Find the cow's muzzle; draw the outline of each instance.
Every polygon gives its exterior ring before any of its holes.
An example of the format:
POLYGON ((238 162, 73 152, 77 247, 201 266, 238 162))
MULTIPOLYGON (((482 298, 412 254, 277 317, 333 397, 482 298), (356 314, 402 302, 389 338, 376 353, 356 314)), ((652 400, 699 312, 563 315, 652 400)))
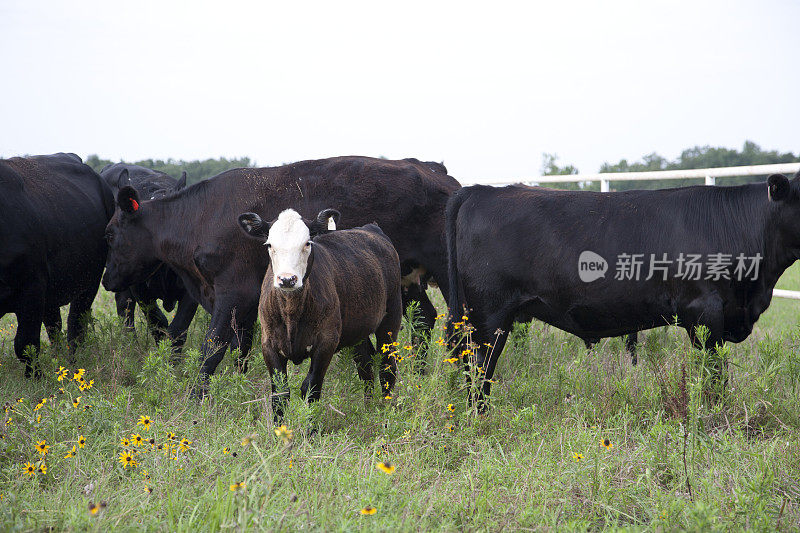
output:
POLYGON ((285 275, 287 276, 277 275, 277 288, 285 290, 291 290, 295 289, 297 284, 298 278, 296 275, 285 275))

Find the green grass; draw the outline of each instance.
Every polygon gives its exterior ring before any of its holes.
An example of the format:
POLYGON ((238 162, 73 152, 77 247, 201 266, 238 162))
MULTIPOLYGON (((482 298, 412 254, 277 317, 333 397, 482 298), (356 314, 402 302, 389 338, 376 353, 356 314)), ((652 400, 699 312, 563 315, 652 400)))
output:
MULTIPOLYGON (((0 530, 167 530, 171 531, 266 530, 459 530, 624 528, 634 530, 797 530, 800 526, 800 337, 796 317, 800 302, 776 299, 747 341, 729 347, 729 392, 721 405, 706 399, 704 353, 691 349, 682 329, 661 328, 640 334, 640 365, 632 367, 619 338, 604 340, 589 352, 577 338, 540 323, 516 326, 496 371, 491 411, 481 416, 467 405, 462 367, 443 361, 451 356, 436 343, 426 350, 405 350, 411 334, 407 325, 401 339, 398 383, 391 399, 365 398, 351 358, 346 352, 333 359, 319 404, 308 406, 299 400, 299 386, 309 365, 290 366, 291 401, 287 421, 294 438, 286 444, 274 434, 264 362, 255 349, 247 375, 234 372, 234 358, 227 356, 212 382, 213 401, 197 404, 187 395, 197 377, 199 353, 188 349, 184 363, 170 367, 168 346, 156 347, 138 316, 136 334, 123 332, 109 293, 101 292, 93 309, 96 320, 75 364, 66 364, 65 347, 44 345, 40 360, 48 372, 42 380, 26 380, 13 352, 13 317, 0 320, 0 402, 9 402, 12 424, 0 426, 0 530), (167 431, 192 442, 185 452, 151 450, 137 455, 138 466, 126 469, 119 461, 121 439, 137 433, 165 445, 167 431), (56 381, 58 365, 84 369, 93 389, 79 392, 75 381, 56 381), (47 473, 30 478, 22 472, 24 463, 40 461, 34 444, 47 440, 47 473), (72 458, 64 458, 81 434, 88 444, 72 458), (429 370, 423 377, 412 369, 417 359, 426 358, 429 370), (389 460, 397 469, 389 476, 375 467, 389 460), (154 420, 150 431, 135 423, 142 414, 154 420), (107 502, 96 516, 88 512, 89 503, 107 502), (368 505, 378 509, 372 516, 359 513, 368 505), (243 481, 246 487, 233 493, 229 485, 243 481), (310 427, 321 429, 315 437, 306 436, 310 427), (36 413, 36 403, 53 395, 36 413), (77 410, 70 401, 81 395, 77 410)), ((209 317, 201 312, 190 330, 189 347, 199 347, 209 317)), ((779 288, 800 289, 800 270, 794 266, 782 279, 779 288)))

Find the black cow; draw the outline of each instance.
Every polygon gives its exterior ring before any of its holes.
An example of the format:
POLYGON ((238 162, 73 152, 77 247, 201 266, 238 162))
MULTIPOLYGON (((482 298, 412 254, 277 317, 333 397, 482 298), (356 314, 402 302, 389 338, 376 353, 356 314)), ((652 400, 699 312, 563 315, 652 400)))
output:
MULTIPOLYGON (((178 351, 185 342, 187 330, 195 314, 198 305, 186 289, 176 272, 162 263, 144 281, 114 293, 118 315, 123 318, 127 328, 134 329, 134 314, 137 302, 142 308, 151 333, 157 342, 161 340, 165 334, 172 340, 174 349, 178 351), (157 300, 161 300, 166 311, 171 312, 177 303, 178 308, 171 324, 158 307, 157 300)), ((141 199, 152 199, 159 198, 186 187, 186 171, 178 181, 164 173, 136 165, 123 163, 109 164, 101 170, 100 174, 116 196, 120 188, 127 186, 133 187, 141 199)))
MULTIPOLYGON (((299 364, 310 357, 309 372, 301 387, 301 395, 311 401, 320 399, 324 376, 335 352, 345 347, 358 345, 369 346, 356 358, 357 370, 369 391, 373 381, 373 350, 368 336, 375 333, 378 347, 390 346, 398 334, 403 314, 399 257, 388 237, 374 224, 348 230, 329 232, 329 221, 339 219, 339 213, 331 209, 322 210, 313 221, 304 221, 296 211, 288 208, 272 223, 264 223, 256 213, 241 214, 239 222, 245 233, 267 247, 261 251, 271 258, 263 281, 258 312, 262 330, 262 350, 272 383, 272 403, 276 423, 280 423, 289 395, 286 370, 288 360, 299 364), (277 380, 284 389, 278 391, 277 380)), ((383 394, 390 392, 395 382, 396 361, 392 353, 382 349, 383 355, 379 373, 383 394)))
POLYGON ((35 361, 30 357, 30 347, 38 354, 42 322, 52 342, 61 331, 60 307, 69 304, 67 339, 70 350, 74 351, 85 335, 85 321, 98 289, 107 252, 103 232, 114 211, 113 195, 101 178, 75 154, 60 154, 0 160, 0 316, 15 312, 18 324, 15 340, 15 354, 25 365, 25 376, 32 376, 35 361))
POLYGON ((452 313, 459 313, 466 306, 478 345, 477 364, 486 372, 481 394, 488 397, 493 371, 513 321, 536 318, 589 341, 652 328, 678 320, 698 345, 697 327, 708 327, 707 347, 713 347, 725 341, 740 342, 751 333, 754 323, 769 305, 777 278, 800 256, 800 174, 790 181, 784 175, 771 175, 768 182, 731 187, 689 187, 665 190, 606 193, 560 191, 520 186, 498 188, 475 186, 462 189, 449 200, 446 217, 452 313), (641 269, 636 280, 635 264, 641 269))
MULTIPOLYGON (((117 290, 141 281, 161 262, 165 262, 179 274, 192 295, 212 316, 206 340, 203 344, 203 377, 212 374, 221 360, 228 345, 246 355, 252 342, 252 327, 256 318, 261 284, 268 262, 263 246, 242 234, 236 217, 242 212, 256 212, 265 220, 273 220, 283 209, 292 208, 310 219, 329 206, 341 212, 343 227, 354 227, 377 222, 396 248, 407 279, 426 281, 430 278, 437 280, 440 286, 447 286, 447 264, 444 243, 444 207, 449 196, 461 186, 438 164, 421 162, 414 159, 388 160, 352 156, 299 162, 279 167, 234 169, 161 199, 143 200, 133 188, 123 187, 116 200, 121 207, 107 227, 111 243, 104 284, 108 290, 117 290)), ((435 309, 422 291, 416 291, 428 329, 435 322, 435 309)))

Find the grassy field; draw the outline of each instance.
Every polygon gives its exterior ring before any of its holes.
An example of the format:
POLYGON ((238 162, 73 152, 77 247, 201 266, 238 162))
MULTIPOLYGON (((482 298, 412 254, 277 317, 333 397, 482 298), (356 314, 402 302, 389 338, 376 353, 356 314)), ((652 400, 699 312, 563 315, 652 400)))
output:
MULTIPOLYGON (((516 327, 497 368, 491 411, 481 416, 467 406, 462 369, 441 344, 408 349, 411 330, 407 324, 399 344, 399 380, 391 398, 365 398, 351 356, 342 352, 330 367, 320 403, 310 406, 299 400, 299 387, 309 364, 290 368, 291 402, 286 423, 291 434, 276 435, 269 406, 265 366, 257 349, 247 375, 235 373, 234 359, 228 355, 211 382, 213 400, 198 404, 187 394, 197 378, 199 347, 209 317, 201 312, 192 326, 184 362, 170 367, 168 346, 155 346, 138 317, 136 333, 126 333, 115 315, 112 296, 102 291, 94 307, 95 323, 74 364, 67 364, 64 346, 44 344, 41 361, 47 372, 42 380, 26 380, 13 352, 14 317, 0 320, 0 400, 7 406, 0 432, 0 530, 163 530, 176 531, 261 530, 499 530, 503 529, 758 530, 798 530, 800 526, 800 331, 797 327, 799 301, 775 300, 747 341, 729 347, 729 390, 722 404, 709 403, 703 391, 706 376, 705 353, 691 349, 683 331, 667 327, 640 334, 639 365, 633 368, 619 338, 604 340, 589 352, 577 338, 540 323, 516 327), (413 368, 421 357, 428 361, 428 372, 421 376, 413 368), (80 367, 90 390, 71 378, 80 367), (60 364, 70 369, 65 380, 56 379, 60 364), (395 470, 390 475, 377 467, 389 462, 395 470), (45 440, 46 456, 34 448, 45 440), (148 427, 137 423, 143 416, 152 421, 148 427), (124 466, 128 452, 135 465, 124 466), (37 471, 25 473, 26 462, 37 471), (312 426, 320 432, 308 438, 312 426)), ((796 266, 782 278, 779 288, 800 289, 800 270, 796 266)), ((434 340, 442 334, 440 320, 434 340)))

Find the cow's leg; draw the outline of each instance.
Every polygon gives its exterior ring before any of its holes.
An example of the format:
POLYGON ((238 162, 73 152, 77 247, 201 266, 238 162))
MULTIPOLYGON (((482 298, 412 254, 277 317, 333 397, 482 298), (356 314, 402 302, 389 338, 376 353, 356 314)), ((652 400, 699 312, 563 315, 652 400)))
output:
POLYGON ((46 309, 43 318, 43 320, 47 334, 51 344, 56 344, 61 340, 62 328, 62 321, 59 307, 51 306, 46 309))
POLYGON ((498 359, 504 348, 512 322, 509 320, 503 327, 497 328, 492 328, 486 331, 493 331, 494 333, 488 340, 482 341, 477 335, 476 338, 479 342, 477 349, 477 367, 476 371, 478 372, 481 386, 477 400, 478 406, 478 411, 484 413, 488 408, 488 401, 491 389, 492 380, 498 359))
POLYGON ((262 348, 266 365, 269 373, 271 386, 271 401, 273 412, 273 418, 275 425, 283 424, 285 409, 288 404, 290 396, 290 392, 288 384, 287 367, 287 360, 279 355, 276 351, 266 344, 262 344, 262 348))
POLYGON ((129 330, 134 330, 134 322, 136 302, 130 289, 127 289, 123 291, 115 293, 115 298, 117 313, 119 317, 123 318, 124 322, 124 327, 129 330))
MULTIPOLYGON (((437 310, 430 300, 423 285, 419 284, 414 284, 402 289, 402 309, 406 310, 411 302, 417 302, 417 308, 412 319, 414 320, 416 329, 411 342, 416 346, 430 341, 432 331, 436 323, 437 310)), ((426 369, 426 362, 424 356, 419 358, 416 368, 423 374, 426 369)), ((395 339, 397 332, 395 332, 395 339)))
POLYGON ((16 313, 17 321, 17 331, 14 342, 15 353, 19 360, 25 364, 25 376, 30 377, 34 376, 39 377, 41 372, 35 359, 40 349, 40 337, 45 305, 44 287, 34 291, 37 287, 33 287, 22 295, 22 308, 16 313))
POLYGON ((239 349, 239 354, 237 360, 237 367, 241 373, 246 373, 248 366, 248 355, 252 345, 254 333, 255 321, 255 317, 251 317, 241 329, 237 329, 231 341, 231 351, 239 349))
POLYGON ((374 381, 373 364, 372 364, 375 348, 372 344, 371 340, 368 338, 353 347, 356 366, 359 377, 364 381, 365 398, 369 398, 372 392, 374 381))
MULTIPOLYGON (((706 295, 691 302, 687 307, 687 311, 683 321, 694 346, 699 349, 705 349, 710 353, 719 356, 716 347, 724 344, 724 322, 723 303, 720 296, 713 295, 706 295), (700 326, 706 326, 708 335, 704 343, 698 331, 700 326)), ((720 385, 723 392, 726 386, 726 379, 724 375, 725 362, 720 360, 714 363, 711 368, 713 383, 720 385)))
MULTIPOLYGON (((391 345, 398 337, 400 326, 402 319, 402 296, 399 294, 387 300, 387 313, 379 325, 375 332, 377 346, 391 345)), ((388 395, 394 387, 397 373, 396 356, 390 355, 395 350, 391 350, 384 352, 382 351, 383 356, 380 365, 379 374, 382 395, 388 395)), ((426 295, 425 299, 430 303, 426 295)))
POLYGON ((98 275, 97 284, 93 284, 92 288, 81 293, 70 303, 70 307, 67 319, 67 340, 69 349, 70 357, 74 356, 77 345, 84 341, 86 334, 86 327, 91 318, 91 307, 99 287, 100 278, 98 275))
POLYGON ((156 299, 145 300, 138 303, 144 312, 148 328, 156 343, 160 342, 165 336, 169 324, 167 319, 159 308, 156 299))
POLYGON ((470 403, 477 403, 479 412, 485 412, 488 408, 488 400, 490 393, 492 380, 497 361, 503 350, 517 311, 514 306, 507 306, 500 309, 495 309, 491 313, 485 314, 476 309, 471 310, 469 323, 474 329, 472 335, 472 344, 468 346, 466 337, 462 339, 455 349, 455 355, 463 354, 466 347, 473 354, 465 358, 465 368, 467 376, 467 382, 470 392, 470 403), (475 391, 472 385, 472 376, 478 378, 479 390, 475 391), (475 361, 476 368, 471 368, 470 361, 475 361))
POLYGON ((208 379, 215 371, 217 367, 222 360, 227 349, 232 339, 234 333, 230 325, 233 308, 232 306, 215 306, 207 332, 201 349, 201 353, 203 360, 200 371, 200 389, 196 391, 196 395, 202 397, 207 391, 208 383, 208 379))
POLYGON ((179 300, 177 310, 174 318, 167 328, 167 332, 173 343, 173 351, 176 353, 180 351, 186 340, 188 329, 196 313, 198 303, 187 294, 183 294, 185 295, 179 300))
POLYGON ((626 350, 630 355, 633 366, 636 366, 638 362, 636 351, 637 339, 637 332, 629 333, 625 338, 625 344, 626 350))
POLYGON ((317 401, 320 399, 323 382, 327 369, 332 359, 336 346, 321 346, 319 347, 314 347, 312 351, 309 371, 301 386, 301 396, 309 402, 317 401))

